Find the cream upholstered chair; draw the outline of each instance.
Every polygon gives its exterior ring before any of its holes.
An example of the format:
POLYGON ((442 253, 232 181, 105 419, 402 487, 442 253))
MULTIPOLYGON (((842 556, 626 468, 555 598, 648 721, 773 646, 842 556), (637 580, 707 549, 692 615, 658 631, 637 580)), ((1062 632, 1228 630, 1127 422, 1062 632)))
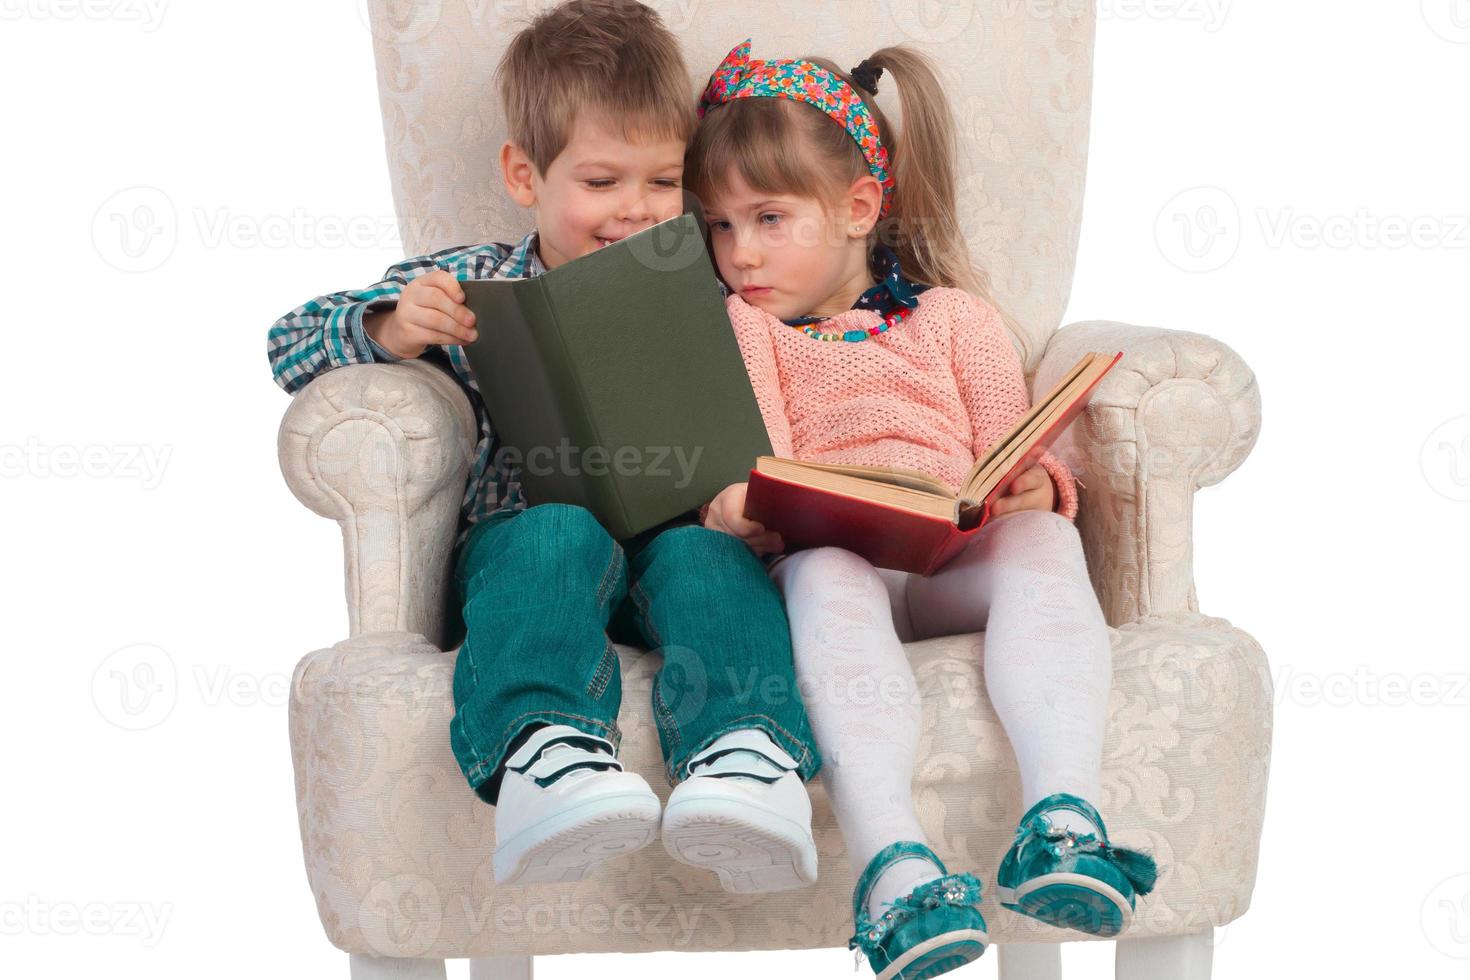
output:
MULTIPOLYGON (((693 97, 728 48, 753 36, 756 56, 829 55, 848 65, 887 43, 911 43, 936 54, 949 73, 964 151, 963 210, 971 243, 1020 328, 1014 338, 1033 386, 1045 389, 1087 349, 1127 352, 1057 449, 1084 482, 1078 522, 1113 641, 1114 675, 1101 806, 1116 841, 1155 852, 1163 875, 1116 950, 1119 977, 1197 980, 1209 976, 1213 931, 1246 911, 1254 884, 1268 773, 1272 696, 1265 655, 1249 634, 1199 611, 1192 576, 1192 495, 1240 466, 1259 431, 1259 396, 1251 370, 1229 347, 1200 334, 1099 321, 1057 328, 1070 288, 1080 218, 1089 123, 1094 14, 1089 3, 1021 4, 992 0, 923 4, 886 0, 720 3, 652 2, 686 46, 693 97)), ((849 935, 852 877, 821 780, 811 785, 821 878, 812 888, 768 895, 726 895, 713 876, 674 862, 656 845, 609 864, 578 885, 497 887, 492 880, 493 811, 470 792, 450 753, 451 679, 458 637, 445 634, 451 547, 476 432, 470 405, 450 378, 429 362, 342 367, 319 378, 295 396, 280 430, 280 464, 295 495, 342 526, 350 638, 304 657, 292 678, 290 732, 306 870, 328 940, 350 954, 354 977, 444 977, 444 958, 471 958, 474 977, 529 977, 533 956, 574 952, 840 948, 849 935)), ((501 17, 535 12, 551 2, 370 1, 369 9, 394 197, 408 255, 475 241, 519 239, 527 222, 502 195, 496 155, 504 134, 489 76, 513 27, 501 17)), ((907 648, 926 702, 915 794, 928 838, 951 868, 973 869, 985 883, 985 913, 1006 980, 1059 976, 1058 943, 1082 938, 1003 911, 994 900, 994 873, 1021 813, 1016 760, 987 698, 981 674, 983 633, 915 642, 907 648)), ((648 697, 657 655, 622 648, 624 760, 666 795, 648 697)))

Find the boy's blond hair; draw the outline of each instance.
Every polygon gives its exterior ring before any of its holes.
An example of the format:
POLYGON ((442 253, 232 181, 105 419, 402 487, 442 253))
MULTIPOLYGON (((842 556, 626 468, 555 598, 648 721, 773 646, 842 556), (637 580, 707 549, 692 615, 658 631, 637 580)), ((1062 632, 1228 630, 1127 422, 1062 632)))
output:
POLYGON ((697 123, 694 87, 676 38, 667 30, 657 12, 634 0, 570 0, 536 17, 511 42, 497 68, 495 77, 512 141, 522 149, 542 176, 568 143, 578 115, 588 111, 626 141, 673 138, 688 143, 697 123))

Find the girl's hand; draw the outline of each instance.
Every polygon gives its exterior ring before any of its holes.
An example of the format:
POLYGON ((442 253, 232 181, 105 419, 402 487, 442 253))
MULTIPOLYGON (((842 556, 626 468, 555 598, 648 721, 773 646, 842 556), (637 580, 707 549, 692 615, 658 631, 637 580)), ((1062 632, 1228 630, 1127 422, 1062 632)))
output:
POLYGON ((413 279, 402 289, 395 309, 385 313, 370 314, 364 318, 364 329, 373 340, 400 358, 410 359, 419 357, 429 344, 460 345, 474 341, 477 337, 474 314, 463 304, 465 297, 460 283, 450 272, 441 269, 413 279))
POLYGON ((1037 463, 1023 471, 1009 488, 1007 493, 993 502, 990 513, 995 516, 1020 510, 1034 510, 1053 511, 1055 504, 1055 489, 1049 473, 1037 463))
POLYGON ((747 483, 729 485, 708 505, 704 523, 705 527, 727 533, 743 540, 756 555, 780 553, 785 546, 777 532, 767 531, 761 523, 746 518, 743 514, 747 483))

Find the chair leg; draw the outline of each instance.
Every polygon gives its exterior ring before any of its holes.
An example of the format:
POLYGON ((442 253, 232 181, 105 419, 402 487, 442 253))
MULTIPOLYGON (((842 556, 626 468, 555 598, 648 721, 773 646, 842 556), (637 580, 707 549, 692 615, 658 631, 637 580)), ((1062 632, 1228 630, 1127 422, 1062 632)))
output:
POLYGON ((1061 980, 1061 943, 1023 943, 1019 944, 1003 944, 998 946, 999 953, 998 974, 999 980, 1061 980))
POLYGON ((1210 980, 1212 969, 1213 945, 1213 928, 1202 932, 1182 935, 1133 939, 1120 939, 1116 942, 1115 959, 1115 980, 1210 980))
POLYGON ((446 976, 444 961, 439 959, 394 958, 350 954, 350 980, 445 980, 446 976))
POLYGON ((533 980, 533 956, 505 956, 470 959, 470 980, 533 980))

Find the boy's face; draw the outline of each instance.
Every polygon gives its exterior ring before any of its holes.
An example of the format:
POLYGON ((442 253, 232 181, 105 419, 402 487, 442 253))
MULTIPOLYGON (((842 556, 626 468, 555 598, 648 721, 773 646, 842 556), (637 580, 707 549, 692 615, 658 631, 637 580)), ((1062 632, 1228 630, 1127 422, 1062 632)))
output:
POLYGON ((508 192, 521 205, 532 209, 539 234, 539 256, 549 270, 682 213, 684 206, 681 188, 685 142, 674 139, 629 144, 586 113, 578 116, 569 142, 543 175, 539 174, 521 149, 508 141, 502 149, 501 159, 508 192))

